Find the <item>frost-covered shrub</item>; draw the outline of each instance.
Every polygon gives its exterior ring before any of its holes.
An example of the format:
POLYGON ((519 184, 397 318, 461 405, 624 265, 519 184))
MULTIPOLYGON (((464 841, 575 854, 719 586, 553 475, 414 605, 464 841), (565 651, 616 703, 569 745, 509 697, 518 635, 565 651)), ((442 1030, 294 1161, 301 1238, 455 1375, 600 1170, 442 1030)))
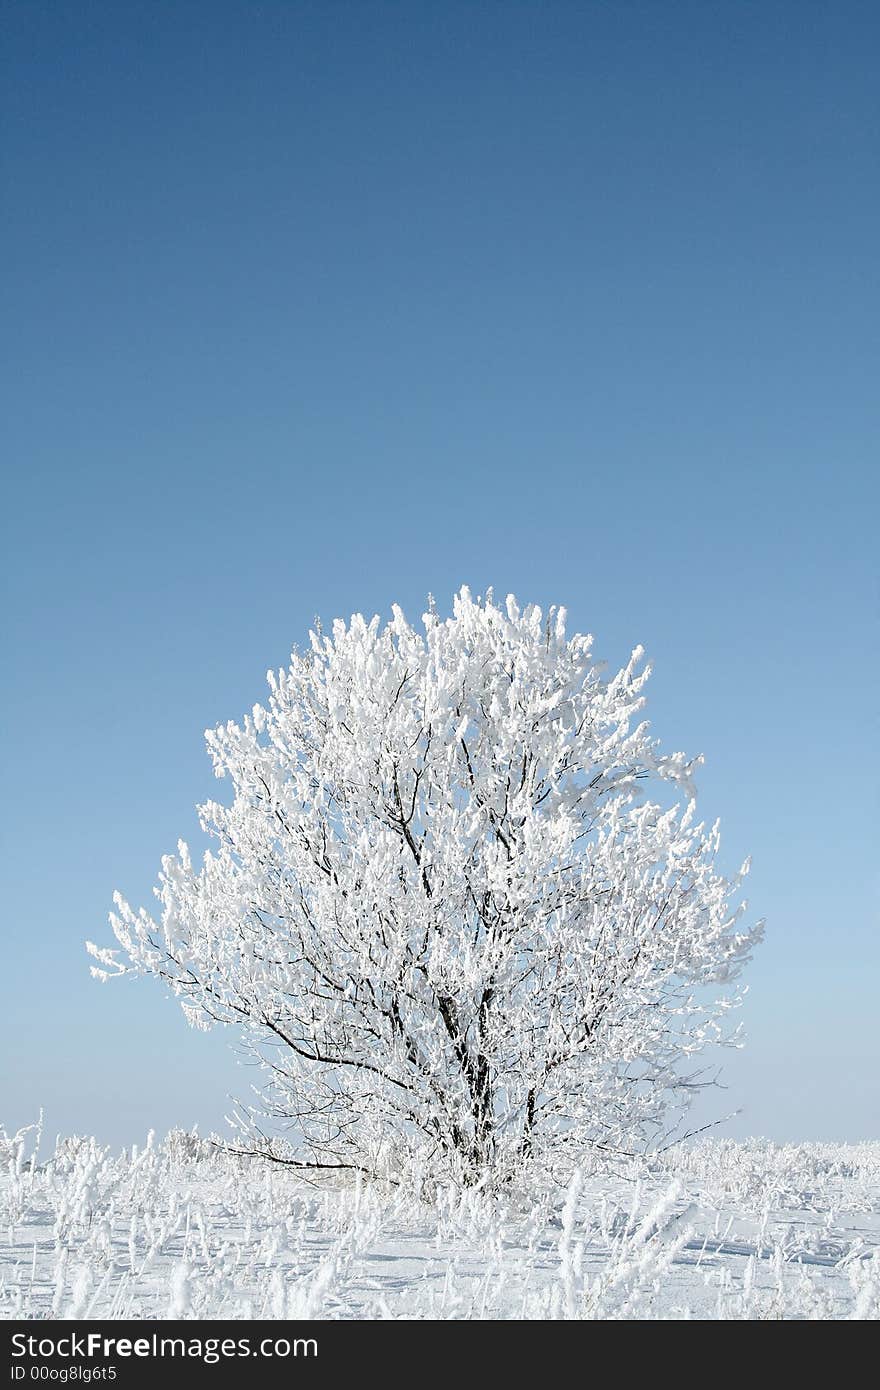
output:
POLYGON ((875 1143, 842 1143, 780 1144, 761 1139, 735 1141, 722 1139, 677 1146, 667 1162, 661 1158, 658 1167, 674 1168, 677 1174, 693 1174, 716 1201, 732 1200, 759 1210, 770 1204, 780 1208, 824 1210, 834 1206, 844 1186, 849 1210, 873 1210, 880 1181, 880 1146, 875 1143))

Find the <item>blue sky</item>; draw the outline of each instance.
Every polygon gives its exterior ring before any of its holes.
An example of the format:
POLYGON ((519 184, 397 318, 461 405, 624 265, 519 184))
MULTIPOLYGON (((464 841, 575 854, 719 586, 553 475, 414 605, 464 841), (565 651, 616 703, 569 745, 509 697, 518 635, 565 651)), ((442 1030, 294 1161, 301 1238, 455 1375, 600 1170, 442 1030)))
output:
POLYGON ((787 1139, 880 1137, 876 835, 878 316, 878 11, 872 4, 266 3, 7 3, 2 62, 4 453, 3 903, 0 1120, 17 1127, 45 1107, 47 1126, 123 1143, 176 1123, 212 1128, 250 1083, 220 1036, 195 1034, 153 983, 98 986, 89 977, 83 939, 105 941, 112 889, 148 905, 160 855, 195 831, 194 803, 218 792, 201 742, 204 726, 247 710, 315 616, 421 608, 429 590, 444 608, 461 583, 566 606, 611 662, 642 641, 656 664, 648 713, 665 745, 706 754, 701 810, 722 817, 728 867, 754 854, 750 898, 769 930, 750 973, 747 1051, 723 1055, 728 1089, 703 1100, 701 1118, 744 1107, 727 1132, 787 1139))

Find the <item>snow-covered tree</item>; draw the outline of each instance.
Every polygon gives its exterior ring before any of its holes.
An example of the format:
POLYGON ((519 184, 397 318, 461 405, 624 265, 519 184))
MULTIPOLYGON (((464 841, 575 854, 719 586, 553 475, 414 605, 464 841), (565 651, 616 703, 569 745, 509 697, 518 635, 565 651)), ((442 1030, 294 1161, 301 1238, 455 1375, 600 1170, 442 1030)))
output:
POLYGON ((730 1040, 723 1018, 740 996, 732 986, 761 929, 741 930, 740 875, 728 882, 714 867, 719 828, 695 823, 692 774, 699 759, 662 754, 638 715, 649 671, 640 648, 612 679, 604 678, 589 636, 565 636, 565 611, 476 599, 463 587, 446 621, 431 606, 419 630, 395 607, 387 625, 357 615, 311 637, 284 672, 269 673, 269 704, 206 734, 216 774, 232 781, 232 803, 201 806, 202 828, 217 841, 197 869, 184 843, 161 864, 159 921, 116 896, 112 925, 124 955, 89 944, 98 978, 131 971, 167 981, 194 1026, 232 1025, 265 1067, 262 1111, 288 1123, 293 1159, 301 1164, 389 1172, 403 1165, 448 1173, 466 1182, 502 1180, 525 1163, 574 1163, 587 1145, 628 1150, 650 1144, 694 1086, 686 1062, 708 1042, 730 1040))

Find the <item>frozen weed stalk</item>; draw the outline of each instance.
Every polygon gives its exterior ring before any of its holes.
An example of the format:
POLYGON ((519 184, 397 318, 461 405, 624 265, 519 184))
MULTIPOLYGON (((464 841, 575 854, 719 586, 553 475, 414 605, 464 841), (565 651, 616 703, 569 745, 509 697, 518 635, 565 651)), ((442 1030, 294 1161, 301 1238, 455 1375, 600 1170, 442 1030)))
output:
POLYGON ((0 1148, 0 1318, 82 1319, 423 1318, 659 1318, 689 1316, 729 1319, 880 1318, 880 1144, 779 1146, 775 1158, 797 1188, 810 1178, 811 1205, 798 1211, 758 1194, 742 1195, 742 1172, 753 1171, 767 1147, 756 1143, 677 1147, 650 1167, 630 1159, 615 1172, 585 1164, 564 1187, 541 1180, 499 1194, 447 1183, 428 1202, 401 1188, 323 1176, 320 1183, 284 1165, 255 1162, 175 1132, 162 1142, 114 1155, 89 1140, 62 1140, 34 1166, 17 1141, 0 1148), (25 1192, 14 1185, 15 1169, 33 1174, 25 1192))
MULTIPOLYGON (((353 1170, 378 1176, 417 1172, 484 1189, 497 1188, 523 1169, 571 1171, 593 1152, 644 1150, 669 1126, 669 1108, 685 1107, 696 1079, 687 1066, 707 1043, 732 1041, 726 1017, 739 1000, 737 977, 761 931, 742 927, 741 874, 728 882, 715 868, 720 831, 695 820, 693 775, 699 760, 662 752, 640 716, 649 672, 640 647, 610 680, 592 655, 592 637, 566 634, 564 610, 475 598, 463 587, 445 621, 431 604, 417 629, 395 605, 387 625, 358 616, 313 634, 285 671, 269 674, 269 704, 206 734, 216 774, 231 783, 232 799, 201 806, 201 824, 215 844, 197 868, 185 844, 162 861, 157 919, 117 898, 111 922, 122 953, 90 945, 99 979, 121 973, 150 974, 172 986, 191 1025, 233 1027, 266 1069, 260 1113, 298 1135, 291 1148, 263 1145, 263 1151, 316 1171, 353 1170)), ((260 1116, 248 1111, 251 1149, 260 1116)))

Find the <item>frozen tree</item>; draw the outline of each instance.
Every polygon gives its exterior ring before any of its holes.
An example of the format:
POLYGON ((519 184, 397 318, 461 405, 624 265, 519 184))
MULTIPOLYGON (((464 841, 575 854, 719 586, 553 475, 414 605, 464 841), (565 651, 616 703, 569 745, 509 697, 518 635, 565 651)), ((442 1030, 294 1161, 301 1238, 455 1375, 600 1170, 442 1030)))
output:
POLYGON ((292 654, 289 670, 269 674, 268 705, 206 734, 216 774, 231 781, 231 803, 201 806, 201 826, 217 843, 196 868, 185 844, 161 863, 158 921, 116 896, 112 927, 124 954, 89 945, 98 978, 130 971, 157 976, 171 986, 193 1026, 232 1025, 264 1067, 261 1112, 289 1123, 292 1161, 309 1166, 443 1171, 465 1182, 499 1182, 527 1163, 574 1163, 589 1145, 615 1150, 649 1146, 694 1087, 687 1062, 709 1041, 731 1041, 724 1016, 740 997, 733 985, 761 929, 741 930, 740 875, 729 882, 714 869, 719 827, 695 824, 692 773, 699 759, 662 754, 638 715, 649 671, 640 648, 611 680, 593 658, 591 636, 565 636, 565 611, 476 599, 463 587, 446 621, 431 606, 419 630, 395 607, 388 625, 356 615, 292 654))

